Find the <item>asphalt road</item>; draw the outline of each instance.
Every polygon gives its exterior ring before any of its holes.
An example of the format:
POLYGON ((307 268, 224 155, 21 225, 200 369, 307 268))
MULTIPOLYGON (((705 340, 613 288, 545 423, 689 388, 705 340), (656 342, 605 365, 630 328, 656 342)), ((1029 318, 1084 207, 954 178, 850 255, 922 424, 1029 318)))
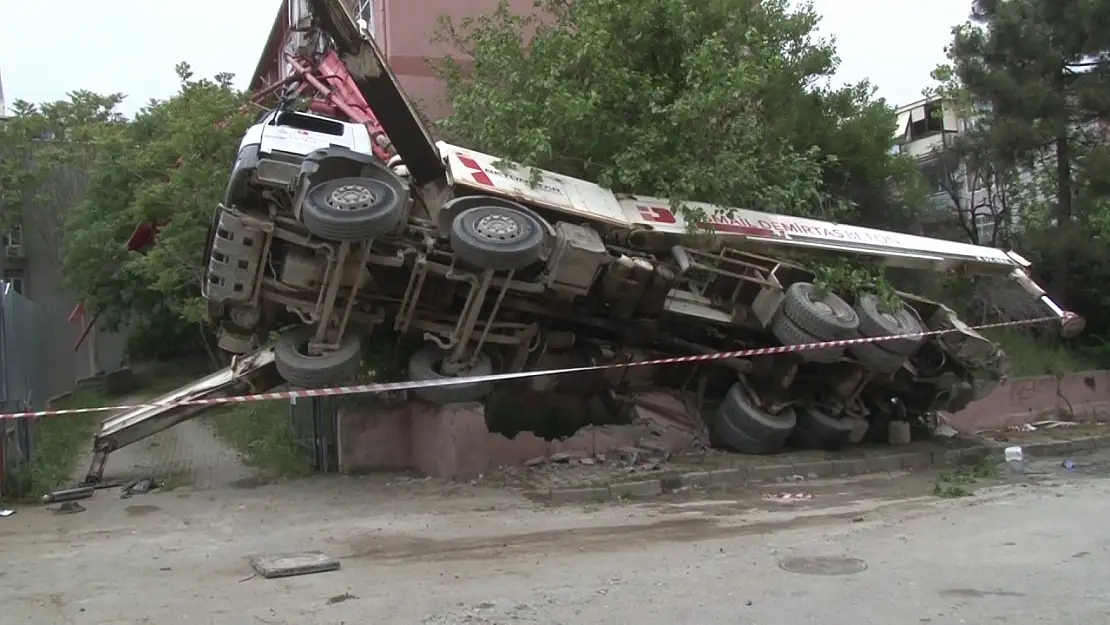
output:
POLYGON ((1110 622, 1110 528, 1105 514, 1110 487, 1110 456, 1077 458, 1077 471, 1065 472, 1055 459, 1029 463, 1030 474, 956 500, 933 497, 931 475, 798 484, 789 488, 816 494, 812 502, 797 504, 768 503, 755 491, 692 493, 644 504, 549 508, 500 492, 438 482, 359 478, 317 480, 249 489, 174 491, 121 500, 106 490, 84 503, 87 511, 69 516, 34 507, 0 520, 0 623, 136 623, 285 624, 628 624, 660 625, 765 624, 862 625, 1110 622), (342 558, 338 572, 269 580, 251 575, 249 556, 315 549, 342 558))

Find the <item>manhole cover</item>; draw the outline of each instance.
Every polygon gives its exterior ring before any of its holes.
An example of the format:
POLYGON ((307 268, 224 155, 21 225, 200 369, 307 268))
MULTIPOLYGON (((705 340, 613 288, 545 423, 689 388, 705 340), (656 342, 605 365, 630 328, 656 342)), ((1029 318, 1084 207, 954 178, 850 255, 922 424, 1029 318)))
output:
POLYGON ((829 576, 857 574, 867 569, 867 565, 863 560, 852 558, 826 557, 800 557, 786 560, 780 562, 780 567, 788 572, 811 575, 822 575, 829 576))

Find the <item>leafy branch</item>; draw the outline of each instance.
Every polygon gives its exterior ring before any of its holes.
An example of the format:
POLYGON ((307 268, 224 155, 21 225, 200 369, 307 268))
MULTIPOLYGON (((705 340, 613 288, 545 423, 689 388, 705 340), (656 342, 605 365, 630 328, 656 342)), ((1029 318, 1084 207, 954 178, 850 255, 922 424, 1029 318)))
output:
POLYGON ((874 294, 879 301, 879 306, 885 312, 894 313, 905 305, 897 290, 888 280, 879 266, 858 264, 844 262, 829 264, 814 264, 810 269, 814 275, 813 283, 820 292, 839 295, 854 300, 866 293, 874 294))

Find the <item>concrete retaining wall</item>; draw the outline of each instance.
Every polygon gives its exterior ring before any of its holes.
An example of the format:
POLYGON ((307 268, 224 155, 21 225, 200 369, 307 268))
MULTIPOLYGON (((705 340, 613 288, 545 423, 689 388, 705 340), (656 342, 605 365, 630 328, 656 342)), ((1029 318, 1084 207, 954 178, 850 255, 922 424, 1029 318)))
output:
MULTIPOLYGON (((664 393, 653 394, 649 403, 636 407, 640 416, 635 425, 588 427, 565 439, 550 442, 524 432, 511 439, 489 431, 482 404, 435 406, 418 401, 342 408, 339 419, 339 469, 348 473, 369 470, 413 470, 433 476, 451 476, 475 474, 501 466, 522 464, 531 459, 562 453, 593 455, 647 442, 675 452, 690 441, 659 435, 660 427, 647 427, 647 422, 664 423, 663 413, 647 408, 653 404, 663 405, 667 414, 683 412, 682 403, 664 393)), ((1040 376, 1008 380, 988 397, 949 417, 947 423, 962 433, 972 433, 1045 419, 1085 421, 1110 421, 1110 371, 1099 370, 1058 376, 1040 376)))
POLYGON ((1054 376, 1038 376, 1012 379, 999 386, 991 395, 949 418, 949 424, 960 432, 969 433, 990 429, 998 429, 1044 419, 1054 419, 1084 421, 1110 421, 1110 371, 1098 370, 1054 376))

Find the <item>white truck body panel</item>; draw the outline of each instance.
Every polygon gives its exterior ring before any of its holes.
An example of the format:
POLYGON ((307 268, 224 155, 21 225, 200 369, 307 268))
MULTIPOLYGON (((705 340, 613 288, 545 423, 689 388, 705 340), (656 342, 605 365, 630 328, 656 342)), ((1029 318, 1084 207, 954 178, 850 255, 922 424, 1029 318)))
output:
POLYGON ((531 182, 534 177, 530 169, 510 164, 496 157, 438 141, 437 146, 447 165, 452 181, 456 184, 530 203, 578 217, 627 228, 632 226, 614 194, 601 186, 582 180, 547 171, 538 171, 540 175, 534 186, 531 182))
MULTIPOLYGON (((792 216, 767 213, 745 209, 734 209, 698 202, 682 202, 687 207, 701 209, 708 218, 696 225, 700 229, 711 229, 722 237, 741 238, 756 244, 779 246, 796 246, 827 249, 859 254, 922 259, 937 262, 951 261, 955 264, 962 262, 989 263, 1007 267, 1019 267, 1019 263, 1006 252, 1001 249, 792 216)), ((629 221, 638 227, 646 226, 659 231, 680 234, 688 232, 688 225, 682 213, 673 209, 670 200, 643 196, 630 196, 619 199, 629 221)))
MULTIPOLYGON (((1005 251, 994 248, 746 209, 734 209, 698 202, 683 202, 687 207, 703 209, 708 219, 696 225, 703 231, 710 228, 740 250, 745 247, 741 240, 759 249, 772 246, 821 249, 954 266, 967 262, 1017 268, 1023 265, 1005 251)), ((627 228, 644 228, 682 235, 690 232, 682 211, 674 211, 670 200, 645 196, 619 196, 596 184, 547 171, 537 171, 538 179, 530 169, 512 164, 493 156, 439 142, 438 147, 445 160, 454 183, 525 202, 537 204, 566 214, 627 228)))

